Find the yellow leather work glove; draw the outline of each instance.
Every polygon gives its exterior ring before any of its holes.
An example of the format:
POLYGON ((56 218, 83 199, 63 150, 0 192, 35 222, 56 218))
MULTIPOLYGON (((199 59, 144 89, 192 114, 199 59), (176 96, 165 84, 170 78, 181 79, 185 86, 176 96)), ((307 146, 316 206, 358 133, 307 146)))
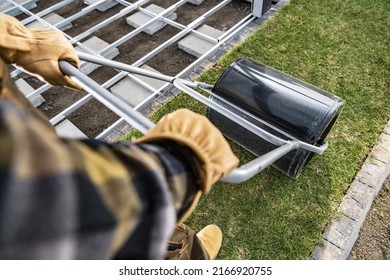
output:
POLYGON ((33 29, 29 30, 23 26, 23 24, 16 19, 10 16, 4 14, 0 14, 0 55, 6 62, 15 64, 23 68, 28 72, 39 77, 49 83, 55 86, 65 86, 80 89, 80 87, 67 76, 62 73, 59 67, 58 60, 66 60, 78 69, 80 62, 75 50, 68 40, 58 31, 45 29, 33 29))
POLYGON ((145 143, 150 143, 163 140, 171 140, 183 144, 192 150, 199 160, 201 178, 203 183, 202 190, 204 193, 208 193, 214 183, 226 175, 237 166, 239 161, 232 151, 229 145, 220 131, 204 116, 195 113, 186 109, 180 109, 165 116, 143 137, 137 140, 138 142, 145 143))

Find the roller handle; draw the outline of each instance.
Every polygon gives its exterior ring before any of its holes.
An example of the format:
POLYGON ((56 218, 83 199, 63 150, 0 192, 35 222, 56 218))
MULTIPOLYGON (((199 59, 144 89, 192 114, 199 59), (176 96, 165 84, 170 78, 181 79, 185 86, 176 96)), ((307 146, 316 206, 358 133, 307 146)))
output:
POLYGON ((200 82, 192 82, 187 80, 181 79, 175 77, 162 74, 158 72, 153 71, 144 69, 123 63, 107 59, 103 57, 100 57, 96 55, 90 54, 83 52, 77 52, 77 54, 81 60, 87 61, 95 64, 107 66, 134 74, 136 74, 166 82, 171 83, 175 80, 179 80, 182 83, 192 88, 200 87, 206 89, 210 89, 214 86, 204 83, 200 82))
MULTIPOLYGON (((141 133, 146 134, 155 124, 147 118, 127 104, 123 102, 93 80, 66 61, 60 61, 59 64, 61 70, 64 74, 69 76, 85 90, 121 117, 140 131, 141 133)), ((297 148, 301 145, 301 141, 288 141, 287 143, 268 153, 235 169, 221 180, 221 181, 229 183, 241 183, 251 178, 255 175, 292 150, 297 148)))
MULTIPOLYGON (((193 89, 198 87, 212 95, 214 93, 207 91, 215 86, 197 81, 194 82, 179 78, 165 75, 160 73, 147 70, 123 63, 111 60, 95 55, 82 52, 77 52, 80 59, 86 61, 99 65, 103 65, 124 71, 129 73, 136 74, 167 82, 173 84, 178 89, 202 103, 223 115, 236 123, 267 141, 275 145, 280 146, 287 144, 292 141, 288 141, 276 136, 244 119, 223 106, 221 106, 207 98, 193 89)), ((327 147, 327 142, 318 147, 302 141, 300 143, 300 147, 312 152, 322 154, 327 147)), ((227 100, 223 100, 220 96, 213 96, 226 104, 230 104, 227 100)), ((292 140, 296 140, 295 138, 285 133, 284 134, 287 138, 292 140)))
POLYGON ((144 134, 151 128, 154 126, 154 123, 145 117, 140 113, 136 111, 130 106, 120 100, 100 85, 66 61, 59 61, 60 68, 63 73, 69 76, 85 90, 117 114, 129 123, 135 126, 138 130, 144 134))

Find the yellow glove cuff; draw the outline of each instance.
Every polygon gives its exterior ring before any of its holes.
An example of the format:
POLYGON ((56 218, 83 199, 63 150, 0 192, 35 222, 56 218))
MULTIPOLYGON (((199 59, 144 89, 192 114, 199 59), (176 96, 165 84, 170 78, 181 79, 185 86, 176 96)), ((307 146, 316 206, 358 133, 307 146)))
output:
POLYGON ((138 140, 138 142, 154 142, 166 140, 170 140, 187 146, 194 154, 198 159, 200 172, 203 184, 202 191, 208 193, 213 183, 225 176, 238 165, 238 160, 232 151, 221 132, 204 116, 192 112, 186 109, 180 109, 173 113, 167 115, 162 118, 155 127, 151 129, 145 136, 138 140))

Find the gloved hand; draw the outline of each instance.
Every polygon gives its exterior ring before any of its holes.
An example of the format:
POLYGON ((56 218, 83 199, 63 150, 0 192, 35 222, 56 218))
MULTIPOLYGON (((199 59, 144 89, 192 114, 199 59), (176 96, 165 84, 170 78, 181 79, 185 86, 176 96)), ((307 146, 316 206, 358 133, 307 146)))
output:
POLYGON ((59 67, 58 60, 66 60, 74 66, 79 68, 79 59, 73 47, 65 37, 59 32, 55 30, 37 29, 33 29, 29 30, 23 26, 23 24, 16 19, 10 16, 4 14, 0 14, 0 56, 9 63, 13 63, 23 68, 28 72, 37 75, 47 82, 55 86, 65 86, 80 89, 80 87, 67 76, 62 73, 59 67))
POLYGON ((199 160, 200 166, 200 172, 203 184, 202 189, 203 193, 208 193, 213 183, 226 175, 237 166, 239 161, 233 153, 229 145, 220 131, 204 116, 195 113, 186 109, 180 109, 165 116, 143 137, 138 140, 138 142, 145 143, 150 143, 163 140, 171 140, 183 144, 192 150, 199 160))

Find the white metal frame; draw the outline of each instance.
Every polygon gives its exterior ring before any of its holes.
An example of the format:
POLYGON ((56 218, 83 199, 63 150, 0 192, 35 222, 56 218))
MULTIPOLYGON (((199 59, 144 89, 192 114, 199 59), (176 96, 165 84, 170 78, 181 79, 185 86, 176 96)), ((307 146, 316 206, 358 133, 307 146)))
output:
MULTIPOLYGON (((152 13, 142 7, 152 2, 148 0, 139 0, 133 3, 123 0, 115 0, 124 7, 116 14, 104 19, 96 25, 81 33, 74 37, 70 37, 65 33, 63 33, 70 41, 74 45, 79 47, 87 53, 103 57, 105 53, 117 47, 130 40, 149 26, 157 21, 161 20, 179 30, 177 34, 132 64, 132 66, 139 67, 158 54, 190 33, 192 33, 215 44, 213 48, 189 65, 183 70, 177 74, 175 78, 182 77, 192 70, 208 56, 227 42, 256 19, 251 13, 246 16, 235 25, 221 35, 219 38, 215 39, 199 32, 196 29, 210 17, 229 4, 233 0, 222 0, 211 9, 188 24, 184 25, 169 19, 165 16, 188 2, 188 0, 179 0, 159 14, 152 13), (97 53, 93 52, 80 42, 97 31, 124 16, 129 15, 136 11, 140 11, 154 17, 152 19, 119 39, 97 53)), ((63 7, 71 3, 75 0, 68 0, 62 1, 35 14, 23 7, 32 2, 31 0, 19 4, 12 0, 6 0, 15 7, 2 12, 7 12, 14 9, 19 9, 29 17, 21 21, 25 25, 37 20, 48 28, 59 30, 60 27, 70 23, 75 20, 80 18, 95 10, 106 1, 102 0, 97 2, 84 8, 80 11, 53 25, 45 21, 42 17, 63 7)), ((156 90, 152 89, 135 77, 126 72, 118 70, 118 73, 112 78, 104 82, 101 86, 106 89, 110 87, 128 75, 134 80, 152 92, 150 96, 134 108, 137 110, 146 106, 156 99, 157 96, 172 85, 168 83, 156 90)), ((92 94, 88 94, 52 118, 50 122, 55 125, 62 121, 73 112, 85 104, 93 98, 92 94)), ((121 118, 97 136, 96 139, 103 139, 107 137, 124 122, 123 118, 121 118)), ((36 89, 26 97, 30 100, 51 88, 49 84, 45 84, 36 89)), ((15 78, 22 72, 18 69, 11 73, 11 77, 15 78)), ((88 62, 82 62, 81 67, 82 67, 88 62)))

